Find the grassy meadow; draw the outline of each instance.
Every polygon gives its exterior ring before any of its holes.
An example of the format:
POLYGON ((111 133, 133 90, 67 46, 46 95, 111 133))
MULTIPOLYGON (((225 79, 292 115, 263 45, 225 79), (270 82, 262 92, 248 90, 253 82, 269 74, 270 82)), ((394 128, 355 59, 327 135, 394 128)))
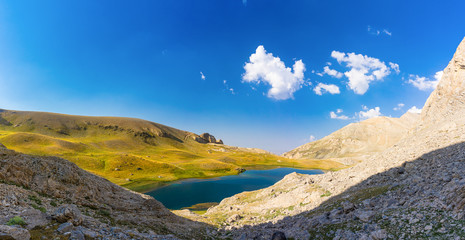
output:
POLYGON ((142 192, 147 191, 167 182, 187 178, 207 178, 227 175, 238 174, 241 168, 250 169, 262 169, 278 167, 290 167, 306 169, 312 169, 335 170, 344 167, 339 163, 327 160, 303 160, 289 159, 261 151, 216 144, 202 144, 190 139, 191 133, 137 119, 86 117, 28 112, 8 112, 0 113, 0 143, 11 149, 24 153, 43 156, 58 156, 73 162, 83 169, 105 178, 117 184, 133 190, 142 192))

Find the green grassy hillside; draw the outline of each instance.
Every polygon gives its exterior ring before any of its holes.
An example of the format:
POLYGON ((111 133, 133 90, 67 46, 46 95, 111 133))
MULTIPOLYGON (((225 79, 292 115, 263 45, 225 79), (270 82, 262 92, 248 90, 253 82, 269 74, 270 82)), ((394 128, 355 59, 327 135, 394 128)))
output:
POLYGON ((337 169, 343 167, 340 163, 324 160, 297 160, 280 157, 261 150, 240 148, 217 144, 208 144, 198 143, 193 139, 199 135, 139 119, 112 117, 97 117, 75 116, 51 113, 14 111, 0 110, 0 142, 10 149, 29 154, 58 156, 69 160, 88 171, 106 178, 115 183, 139 191, 147 190, 164 182, 187 178, 202 178, 236 174, 243 168, 270 168, 279 166, 312 169, 337 169))

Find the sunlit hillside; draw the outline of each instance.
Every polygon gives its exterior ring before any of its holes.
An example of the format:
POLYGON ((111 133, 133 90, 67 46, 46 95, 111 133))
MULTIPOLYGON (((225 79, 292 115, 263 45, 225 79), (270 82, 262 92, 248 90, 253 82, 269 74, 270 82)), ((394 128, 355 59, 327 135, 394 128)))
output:
POLYGON ((196 141, 200 136, 189 132, 176 129, 159 124, 139 119, 112 117, 90 117, 38 112, 2 111, 0 115, 0 142, 9 148, 25 153, 39 155, 50 155, 62 157, 76 163, 79 167, 108 179, 113 182, 135 190, 144 191, 156 186, 163 182, 192 177, 201 178, 237 174, 245 168, 269 168, 281 166, 311 169, 334 169, 343 168, 342 164, 327 160, 299 160, 283 158, 259 149, 238 148, 220 144, 208 143, 200 143, 196 141))

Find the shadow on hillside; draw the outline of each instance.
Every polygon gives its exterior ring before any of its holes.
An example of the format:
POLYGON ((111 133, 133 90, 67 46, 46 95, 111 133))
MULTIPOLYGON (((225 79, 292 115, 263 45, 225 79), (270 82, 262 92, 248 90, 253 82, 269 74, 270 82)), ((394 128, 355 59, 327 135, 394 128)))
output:
MULTIPOLYGON (((351 202, 355 204, 355 208, 364 208, 369 201, 362 202, 367 199, 371 199, 371 205, 384 208, 396 207, 405 209, 415 207, 424 200, 435 202, 445 210, 447 206, 462 218, 464 214, 465 196, 465 151, 465 142, 463 142, 429 152, 411 161, 406 162, 398 167, 394 167, 383 172, 373 175, 356 185, 351 187, 342 193, 334 196, 323 202, 315 209, 292 216, 287 217, 274 223, 265 223, 254 226, 245 226, 239 229, 241 239, 271 239, 272 232, 281 231, 289 235, 289 229, 297 225, 302 225, 302 219, 307 219, 304 228, 313 232, 319 228, 324 228, 330 225, 334 226, 333 230, 337 230, 337 224, 348 220, 337 222, 329 216, 337 210, 341 211, 343 203, 351 202)), ((356 218, 351 218, 350 221, 361 221, 356 218)))

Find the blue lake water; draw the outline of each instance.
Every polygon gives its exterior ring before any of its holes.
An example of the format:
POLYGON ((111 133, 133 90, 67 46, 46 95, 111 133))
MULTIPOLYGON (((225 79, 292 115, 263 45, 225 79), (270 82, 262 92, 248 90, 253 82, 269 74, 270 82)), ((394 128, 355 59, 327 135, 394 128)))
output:
POLYGON ((280 180, 286 175, 295 172, 305 174, 323 174, 322 170, 304 170, 292 168, 278 168, 267 170, 249 170, 238 175, 226 176, 216 178, 204 179, 189 179, 174 182, 145 194, 148 194, 164 204, 167 208, 175 210, 201 203, 214 202, 219 202, 223 199, 244 191, 250 191, 268 187, 280 180))

